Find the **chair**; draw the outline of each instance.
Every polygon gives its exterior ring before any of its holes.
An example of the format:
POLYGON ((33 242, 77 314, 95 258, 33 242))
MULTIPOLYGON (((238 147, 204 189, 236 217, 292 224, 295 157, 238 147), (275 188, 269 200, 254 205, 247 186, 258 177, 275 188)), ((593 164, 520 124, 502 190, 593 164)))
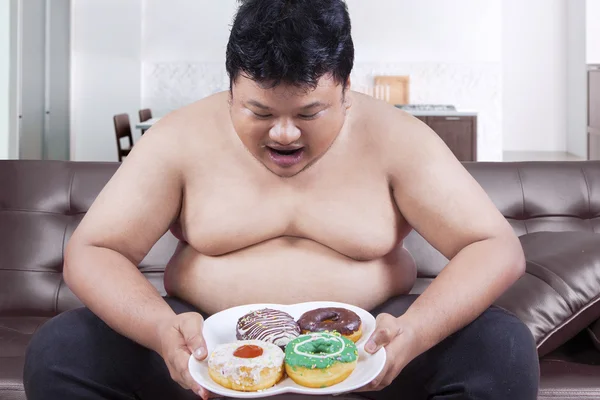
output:
POLYGON ((127 156, 130 152, 133 146, 133 138, 131 130, 130 122, 128 114, 124 113, 122 114, 118 114, 113 117, 115 129, 117 143, 118 155, 118 159, 120 163, 123 157, 127 156), (121 143, 122 138, 129 138, 129 148, 122 148, 121 143))
MULTIPOLYGON (((152 118, 152 113, 151 109, 145 108, 147 109, 143 109, 139 110, 139 118, 140 122, 144 122, 152 118)), ((144 134, 147 129, 142 129, 140 134, 144 134)))

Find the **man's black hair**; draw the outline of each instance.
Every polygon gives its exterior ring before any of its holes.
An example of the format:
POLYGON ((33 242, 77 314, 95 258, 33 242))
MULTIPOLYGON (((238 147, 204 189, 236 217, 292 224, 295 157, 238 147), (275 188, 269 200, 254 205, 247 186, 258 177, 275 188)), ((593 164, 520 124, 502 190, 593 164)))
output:
POLYGON ((354 57, 354 48, 351 36, 351 23, 346 4, 343 0, 242 0, 233 22, 226 53, 226 67, 231 85, 242 74, 266 87, 274 87, 282 83, 302 87, 315 88, 320 77, 330 74, 338 84, 345 85, 353 67, 354 57))

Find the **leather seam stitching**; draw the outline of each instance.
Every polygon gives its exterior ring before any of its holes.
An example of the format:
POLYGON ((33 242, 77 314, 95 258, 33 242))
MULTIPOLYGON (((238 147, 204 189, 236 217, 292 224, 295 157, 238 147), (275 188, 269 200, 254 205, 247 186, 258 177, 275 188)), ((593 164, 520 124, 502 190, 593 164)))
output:
POLYGON ((559 389, 553 388, 551 389, 540 389, 540 394, 545 396, 547 398, 557 398, 557 396, 561 396, 565 395, 590 396, 595 396, 593 398, 597 398, 598 394, 600 390, 587 390, 583 391, 579 389, 570 390, 568 389, 559 389))
MULTIPOLYGON (((568 303, 567 298, 568 296, 555 288, 548 282, 541 277, 537 275, 532 273, 531 271, 526 271, 531 275, 546 283, 549 286, 557 293, 561 296, 569 308, 572 313, 576 312, 570 304, 568 303)), ((542 265, 536 262, 531 260, 526 261, 537 266, 543 269, 562 283, 564 286, 569 287, 568 283, 564 279, 558 275, 553 271, 542 265)))
POLYGON ((591 193, 589 183, 583 167, 580 167, 581 172, 584 178, 588 195, 588 221, 591 216, 591 193))
MULTIPOLYGON (((58 271, 52 270, 48 270, 28 269, 6 268, 0 268, 0 272, 8 271, 11 272, 23 272, 44 273, 61 274, 63 273, 58 271)), ((149 274, 164 273, 164 269, 159 269, 163 267, 159 267, 158 269, 152 269, 156 267, 138 267, 139 271, 145 274, 149 274)), ((434 279, 436 277, 421 277, 424 278, 434 279)))
MULTIPOLYGON (((543 282, 562 298, 564 299, 561 293, 557 291, 554 287, 550 285, 544 280, 540 277, 531 273, 528 271, 526 271, 526 273, 535 278, 543 282)), ((568 304, 566 305, 570 308, 569 309, 571 308, 568 304)))
POLYGON ((71 214, 72 212, 72 190, 74 179, 75 173, 72 169, 71 172, 71 174, 69 187, 68 196, 68 213, 71 214))
POLYGON ((592 341, 596 346, 599 345, 600 345, 600 340, 592 328, 591 330, 590 326, 593 326, 591 325, 586 328, 585 328, 592 341))
MULTIPOLYGON (((46 214, 50 215, 65 216, 66 214, 60 212, 48 211, 40 210, 24 209, 10 208, 5 208, 0 210, 0 212, 14 212, 33 213, 46 214)), ((83 212, 80 212, 69 214, 66 215, 76 215, 83 214, 87 213, 84 210, 83 212)))
MULTIPOLYGON (((571 218, 580 220, 584 221, 590 219, 587 219, 578 215, 562 213, 555 213, 553 214, 542 214, 532 215, 526 220, 530 220, 542 218, 556 217, 567 218, 571 218)), ((516 219, 511 217, 506 217, 507 218, 509 218, 516 219)))
MULTIPOLYGON (((27 333, 25 333, 14 328, 12 328, 5 326, 1 325, 0 328, 0 332, 5 331, 9 331, 19 333, 17 334, 27 335, 27 333)), ((37 327, 36 328, 37 330, 37 327)))
POLYGON ((0 268, 0 272, 8 271, 13 272, 30 272, 45 273, 60 274, 62 273, 54 270, 37 270, 27 269, 7 268, 2 268, 1 270, 0 268))
POLYGON ((574 319, 578 317, 582 313, 588 309, 596 305, 600 300, 600 294, 593 298, 584 306, 578 311, 562 322, 556 327, 545 335, 545 337, 537 346, 539 349, 548 339, 567 325, 574 319))
POLYGON ((62 275, 62 273, 60 273, 60 280, 58 284, 56 286, 54 297, 54 307, 53 311, 54 315, 57 315, 57 308, 59 295, 60 289, 61 284, 63 280, 62 275))
POLYGON ((524 223, 524 226, 526 233, 529 233, 528 230, 526 223, 525 212, 525 202, 524 187, 521 175, 520 169, 521 168, 517 167, 517 172, 519 179, 521 188, 522 196, 522 208, 521 219, 524 223))
MULTIPOLYGON (((57 287, 54 304, 54 313, 58 315, 58 309, 59 295, 61 286, 64 281, 63 275, 61 271, 61 278, 57 287)), ((67 228, 68 230, 68 223, 66 223, 65 226, 63 233, 61 259, 63 267, 63 272, 64 270, 64 265, 65 253, 64 255, 65 247, 66 243, 65 243, 67 228)), ((69 202, 70 204, 70 199, 69 202)), ((70 205, 69 208, 70 210, 70 205)))
POLYGON ((55 292, 54 310, 53 310, 55 315, 58 315, 58 305, 60 289, 62 284, 64 280, 62 277, 62 273, 61 276, 61 278, 57 286, 56 293, 55 292))

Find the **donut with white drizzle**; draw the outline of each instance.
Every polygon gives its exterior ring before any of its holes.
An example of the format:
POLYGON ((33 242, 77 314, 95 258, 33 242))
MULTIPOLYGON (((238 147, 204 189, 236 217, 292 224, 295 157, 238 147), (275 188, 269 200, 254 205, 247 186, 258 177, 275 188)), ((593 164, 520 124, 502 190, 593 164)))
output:
POLYGON ((254 311, 239 318, 236 328, 236 338, 239 340, 260 340, 272 343, 283 349, 289 342, 300 334, 300 328, 292 316, 283 311, 267 308, 254 311))
POLYGON ((209 376, 214 381, 224 387, 239 391, 254 391, 263 390, 273 386, 283 378, 283 367, 284 353, 279 347, 271 343, 255 340, 219 344, 212 352, 208 359, 209 376))

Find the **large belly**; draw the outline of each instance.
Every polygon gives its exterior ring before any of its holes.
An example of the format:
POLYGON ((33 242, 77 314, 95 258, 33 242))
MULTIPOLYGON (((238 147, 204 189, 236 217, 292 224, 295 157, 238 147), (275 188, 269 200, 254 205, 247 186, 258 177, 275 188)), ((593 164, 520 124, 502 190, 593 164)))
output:
POLYGON ((371 309, 394 295, 408 292, 414 283, 416 276, 416 269, 412 257, 401 247, 384 257, 369 261, 355 261, 313 241, 302 239, 278 238, 239 251, 216 257, 209 257, 198 253, 190 245, 181 245, 167 267, 165 274, 165 286, 169 294, 180 298, 211 314, 233 306, 251 303, 274 303, 287 304, 299 302, 323 300, 344 302, 371 309))

